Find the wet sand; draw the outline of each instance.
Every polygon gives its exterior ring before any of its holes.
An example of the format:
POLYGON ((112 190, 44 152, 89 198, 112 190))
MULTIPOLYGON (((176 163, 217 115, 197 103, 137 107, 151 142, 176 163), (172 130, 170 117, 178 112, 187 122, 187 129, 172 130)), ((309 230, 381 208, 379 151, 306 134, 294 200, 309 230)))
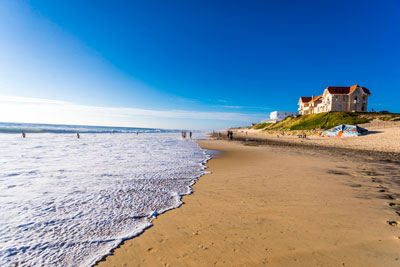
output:
POLYGON ((297 266, 400 266, 400 227, 395 226, 399 219, 400 168, 398 164, 373 158, 343 156, 333 150, 329 154, 325 151, 279 146, 261 146, 251 143, 232 142, 221 140, 198 141, 202 148, 224 151, 223 155, 208 162, 210 174, 200 178, 193 188, 194 194, 183 197, 184 204, 179 208, 161 215, 154 221, 154 225, 138 237, 126 241, 98 266, 297 266))

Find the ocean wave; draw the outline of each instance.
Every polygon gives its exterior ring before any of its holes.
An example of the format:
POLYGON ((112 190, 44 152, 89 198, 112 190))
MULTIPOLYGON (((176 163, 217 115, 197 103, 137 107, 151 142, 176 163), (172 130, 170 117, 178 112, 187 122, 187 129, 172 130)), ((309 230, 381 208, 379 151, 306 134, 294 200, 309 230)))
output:
POLYGON ((174 130, 151 128, 122 127, 96 126, 68 125, 39 124, 19 123, 8 123, 0 122, 0 133, 21 133, 22 131, 26 133, 56 133, 61 134, 78 133, 163 133, 178 132, 181 130, 174 130))
POLYGON ((98 133, 84 135, 80 140, 67 135, 37 135, 25 138, 15 135, 0 135, 0 149, 3 155, 0 159, 0 166, 2 170, 0 174, 0 213, 3 217, 0 221, 0 266, 91 266, 120 244, 124 240, 139 234, 152 225, 152 218, 166 211, 181 206, 181 196, 192 192, 191 186, 205 171, 204 163, 209 159, 207 153, 194 142, 182 140, 178 133, 142 134, 138 136, 130 134, 106 135, 98 133))

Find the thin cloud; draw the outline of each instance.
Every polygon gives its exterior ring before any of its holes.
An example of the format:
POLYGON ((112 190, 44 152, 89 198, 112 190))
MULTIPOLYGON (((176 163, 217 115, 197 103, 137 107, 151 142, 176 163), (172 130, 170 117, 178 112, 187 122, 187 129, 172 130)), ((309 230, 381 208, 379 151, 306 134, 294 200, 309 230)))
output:
POLYGON ((244 106, 228 105, 223 105, 225 106, 221 106, 225 108, 236 109, 251 109, 266 110, 270 110, 273 108, 266 107, 250 106, 244 106))
POLYGON ((40 118, 42 121, 47 119, 52 122, 57 118, 66 120, 69 122, 74 119, 82 120, 82 124, 92 120, 98 123, 108 124, 118 122, 124 125, 129 124, 136 124, 139 118, 143 120, 142 118, 175 119, 210 120, 240 122, 253 122, 262 119, 259 114, 232 112, 216 112, 198 111, 176 110, 158 110, 134 108, 93 106, 81 105, 63 101, 47 99, 0 95, 0 120, 5 121, 25 121, 29 122, 36 118, 40 118))
POLYGON ((1 102, 18 103, 45 104, 69 104, 69 102, 62 101, 56 100, 45 99, 39 98, 24 97, 14 96, 4 95, 0 95, 0 100, 1 102))

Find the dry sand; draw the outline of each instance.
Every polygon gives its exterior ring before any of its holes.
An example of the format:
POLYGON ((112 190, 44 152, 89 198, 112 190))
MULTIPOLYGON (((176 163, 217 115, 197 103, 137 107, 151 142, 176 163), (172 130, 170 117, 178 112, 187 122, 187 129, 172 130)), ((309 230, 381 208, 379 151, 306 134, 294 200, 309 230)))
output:
POLYGON ((338 138, 332 137, 309 136, 306 140, 293 136, 285 136, 274 134, 269 134, 263 130, 257 130, 245 128, 234 130, 234 136, 242 138, 255 138, 276 141, 282 141, 296 143, 307 143, 308 145, 347 148, 362 150, 381 151, 400 153, 400 122, 372 121, 374 122, 358 125, 369 130, 369 134, 364 135, 357 137, 338 138))
POLYGON ((127 241, 104 261, 100 262, 99 266, 305 266, 400 266, 400 228, 389 225, 387 221, 399 220, 398 207, 388 205, 392 203, 397 204, 400 190, 399 166, 391 163, 371 162, 334 156, 326 156, 315 151, 295 148, 256 146, 247 146, 237 142, 209 140, 198 142, 204 148, 224 151, 223 155, 210 161, 207 165, 212 173, 204 176, 193 186, 194 194, 183 197, 184 206, 161 215, 154 221, 154 225, 138 237, 127 241))

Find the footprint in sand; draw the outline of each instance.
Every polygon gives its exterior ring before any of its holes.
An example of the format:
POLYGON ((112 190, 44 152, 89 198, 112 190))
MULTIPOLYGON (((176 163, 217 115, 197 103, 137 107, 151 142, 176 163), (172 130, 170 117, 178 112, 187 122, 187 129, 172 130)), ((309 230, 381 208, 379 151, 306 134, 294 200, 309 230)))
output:
POLYGON ((346 175, 350 176, 350 174, 346 172, 334 170, 328 170, 327 172, 328 174, 341 175, 346 175))
POLYGON ((398 221, 387 221, 387 222, 389 225, 399 227, 400 226, 400 222, 398 221))

